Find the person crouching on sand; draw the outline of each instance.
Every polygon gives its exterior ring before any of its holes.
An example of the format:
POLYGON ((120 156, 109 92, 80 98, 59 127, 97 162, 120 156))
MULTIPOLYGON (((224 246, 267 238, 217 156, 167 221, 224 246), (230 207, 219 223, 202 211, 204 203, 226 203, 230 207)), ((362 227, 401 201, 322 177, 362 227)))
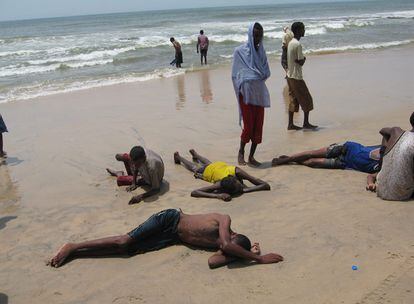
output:
POLYGON ((195 150, 191 149, 190 152, 194 161, 198 163, 192 162, 180 156, 178 152, 174 152, 174 160, 176 164, 182 164, 185 168, 194 173, 194 177, 202 179, 213 184, 213 185, 198 189, 191 192, 191 196, 196 197, 216 198, 225 201, 230 201, 234 195, 253 192, 270 190, 270 185, 266 182, 252 176, 243 170, 237 167, 228 165, 224 162, 212 162, 206 158, 197 153, 195 150), (242 183, 245 179, 255 186, 248 187, 242 183))
POLYGON ((248 160, 249 164, 256 167, 262 165, 254 157, 255 152, 258 144, 262 143, 262 135, 264 119, 264 108, 270 107, 270 98, 268 90, 265 83, 266 79, 270 77, 270 71, 266 54, 263 44, 263 27, 258 23, 254 23, 249 27, 248 34, 248 42, 236 48, 234 52, 232 70, 232 80, 238 104, 239 112, 239 124, 243 119, 243 127, 238 155, 238 161, 239 165, 246 165, 244 156, 245 150, 245 145, 250 141, 252 142, 248 160))
POLYGON ((304 80, 303 81, 302 68, 306 61, 306 57, 303 55, 301 43, 299 41, 305 34, 305 25, 301 22, 294 22, 291 27, 294 37, 289 43, 287 49, 287 62, 288 64, 287 79, 289 90, 289 96, 290 100, 289 107, 289 115, 288 130, 299 130, 303 128, 294 125, 293 121, 294 113, 298 111, 300 106, 304 113, 303 129, 316 129, 316 126, 309 123, 309 113, 313 108, 313 100, 304 80))
POLYGON ((258 243, 251 244, 250 240, 245 236, 232 231, 230 216, 216 213, 193 215, 184 214, 181 210, 173 209, 168 209, 152 215, 149 219, 127 234, 99 239, 77 243, 67 243, 60 248, 54 257, 49 260, 47 264, 53 267, 60 267, 69 259, 74 259, 80 257, 94 257, 114 255, 133 255, 161 249, 179 243, 209 250, 214 249, 219 250, 208 259, 209 268, 215 268, 224 266, 237 260, 243 260, 263 264, 277 263, 283 261, 283 256, 273 253, 262 255, 258 243))
POLYGON ((116 154, 115 159, 124 163, 127 175, 124 175, 124 171, 117 171, 107 168, 107 172, 112 176, 117 177, 117 182, 118 186, 124 186, 129 185, 126 190, 129 192, 133 191, 141 186, 149 186, 150 190, 142 194, 132 197, 128 204, 133 204, 138 203, 144 199, 159 193, 164 174, 164 165, 160 156, 153 151, 140 146, 136 146, 131 149, 130 153, 116 154))

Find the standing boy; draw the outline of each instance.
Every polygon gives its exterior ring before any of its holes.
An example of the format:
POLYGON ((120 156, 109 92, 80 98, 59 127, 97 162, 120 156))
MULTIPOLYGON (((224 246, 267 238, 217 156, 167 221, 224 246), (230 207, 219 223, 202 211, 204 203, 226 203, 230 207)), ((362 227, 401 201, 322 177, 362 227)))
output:
POLYGON ((316 126, 309 123, 309 113, 313 108, 313 99, 303 79, 302 72, 302 66, 305 64, 306 58, 303 54, 302 50, 302 46, 299 41, 305 34, 305 25, 301 22, 294 22, 291 27, 294 37, 289 43, 287 51, 287 59, 288 63, 287 80, 289 88, 289 95, 290 99, 289 110, 289 117, 288 130, 298 130, 302 129, 301 127, 294 125, 293 119, 294 115, 294 112, 298 112, 300 106, 304 113, 303 129, 316 129, 316 126))

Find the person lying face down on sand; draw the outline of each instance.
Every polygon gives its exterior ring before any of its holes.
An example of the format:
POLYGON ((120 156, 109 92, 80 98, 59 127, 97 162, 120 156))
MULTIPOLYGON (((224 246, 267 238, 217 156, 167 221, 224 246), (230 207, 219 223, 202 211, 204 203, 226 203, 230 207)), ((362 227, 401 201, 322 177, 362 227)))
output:
POLYGON ((285 155, 280 156, 272 160, 272 166, 278 166, 291 163, 296 163, 314 168, 337 169, 352 169, 358 171, 369 173, 379 172, 380 167, 380 152, 381 146, 364 146, 358 143, 348 141, 342 144, 335 144, 315 150, 307 151, 289 156, 285 155))
POLYGON ((123 171, 117 171, 107 168, 107 172, 112 176, 117 177, 117 182, 118 186, 124 186, 129 185, 126 190, 129 192, 133 191, 141 186, 148 186, 150 187, 149 191, 131 198, 129 204, 139 203, 141 200, 159 193, 164 174, 164 165, 160 156, 151 150, 138 146, 136 146, 131 149, 130 153, 116 154, 115 159, 124 163, 127 174, 125 176, 123 171))
POLYGON ((188 215, 177 209, 168 209, 152 215, 149 219, 127 234, 78 243, 68 243, 63 245, 54 257, 49 260, 47 264, 53 267, 60 267, 69 258, 106 256, 111 255, 132 255, 160 249, 180 243, 207 249, 219 250, 208 259, 209 268, 221 267, 239 259, 252 261, 262 264, 268 264, 283 261, 283 257, 278 254, 272 253, 261 255, 259 244, 255 243, 252 247, 249 239, 245 236, 232 231, 230 216, 216 213, 193 215, 188 215))
POLYGON ((235 195, 257 191, 270 190, 270 185, 263 181, 250 175, 246 172, 238 167, 228 165, 224 162, 212 162, 199 154, 193 148, 189 152, 191 153, 194 163, 180 156, 179 152, 174 152, 174 160, 176 164, 182 164, 185 168, 194 173, 194 177, 213 183, 213 185, 198 189, 191 192, 191 196, 196 197, 216 198, 225 201, 230 201, 233 195, 235 195), (247 180, 255 186, 249 187, 243 184, 243 180, 247 180))
POLYGON ((373 192, 377 191, 377 196, 385 200, 403 201, 414 198, 414 111, 410 118, 410 123, 412 127, 411 131, 405 131, 398 127, 384 128, 379 131, 383 138, 382 143, 384 152, 382 158, 382 166, 380 172, 368 175, 366 189, 373 192))

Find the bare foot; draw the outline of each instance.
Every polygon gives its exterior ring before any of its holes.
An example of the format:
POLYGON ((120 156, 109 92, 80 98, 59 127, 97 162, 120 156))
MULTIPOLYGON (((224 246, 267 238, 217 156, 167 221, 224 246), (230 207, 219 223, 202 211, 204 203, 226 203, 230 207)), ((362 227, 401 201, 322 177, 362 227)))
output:
POLYGON ((272 166, 277 166, 282 165, 288 163, 289 156, 283 155, 273 159, 272 162, 272 166))
POLYGON ((175 164, 179 164, 181 163, 180 158, 179 152, 175 152, 174 155, 174 160, 175 164))
POLYGON ((67 257, 73 252, 74 248, 73 244, 71 243, 66 243, 61 247, 53 258, 49 260, 50 261, 46 264, 49 266, 54 267, 60 267, 64 262, 67 257))
POLYGON ((189 152, 191 154, 194 161, 198 159, 197 156, 197 154, 195 150, 194 149, 190 149, 189 152))
POLYGON ((318 128, 318 126, 310 124, 309 122, 308 124, 304 124, 303 127, 305 129, 310 129, 312 130, 318 128))
POLYGON ((112 176, 119 177, 119 176, 123 176, 124 174, 124 172, 122 171, 117 171, 107 168, 106 167, 106 171, 112 176))
POLYGON ((240 153, 238 155, 238 163, 239 165, 243 165, 243 166, 247 164, 245 160, 244 159, 244 154, 240 153))
POLYGON ((294 125, 288 125, 287 129, 290 130, 300 130, 303 128, 298 126, 297 126, 293 124, 294 125))
POLYGON ((256 160, 255 159, 254 157, 250 156, 249 157, 249 163, 251 166, 258 167, 262 164, 256 160))

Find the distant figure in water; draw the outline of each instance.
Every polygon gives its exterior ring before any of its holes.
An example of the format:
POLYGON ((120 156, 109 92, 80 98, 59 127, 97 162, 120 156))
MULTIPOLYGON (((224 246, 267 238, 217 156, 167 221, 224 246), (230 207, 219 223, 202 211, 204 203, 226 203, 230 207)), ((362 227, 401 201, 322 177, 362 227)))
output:
POLYGON ((6 124, 5 124, 1 114, 0 115, 0 157, 6 157, 7 155, 8 154, 4 151, 3 144, 3 133, 8 132, 8 130, 6 124))
POLYGON ((181 64, 183 63, 183 57, 180 43, 179 42, 174 39, 176 38, 171 37, 170 40, 171 44, 172 43, 175 50, 175 63, 177 68, 181 68, 181 64))
POLYGON ((203 57, 204 59, 204 63, 207 64, 207 54, 209 45, 209 41, 207 36, 205 35, 203 30, 200 30, 200 35, 198 36, 197 47, 197 53, 199 53, 201 54, 200 58, 201 62, 201 65, 203 65, 203 57))
POLYGON ((252 176, 243 170, 237 167, 228 165, 224 162, 212 162, 199 154, 193 149, 189 151, 192 156, 194 163, 180 156, 178 152, 174 152, 174 160, 176 164, 182 164, 185 168, 194 173, 195 177, 214 184, 191 192, 191 196, 196 197, 216 198, 225 201, 229 201, 232 199, 232 195, 237 195, 250 192, 270 190, 270 185, 266 182, 252 176), (255 185, 250 187, 243 184, 244 179, 255 185))
POLYGON ((305 64, 306 58, 303 54, 302 50, 302 46, 299 41, 305 34, 305 25, 301 22, 294 22, 291 27, 291 31, 293 32, 294 36, 288 44, 287 49, 287 65, 288 63, 287 79, 289 90, 290 103, 289 104, 289 115, 288 130, 299 130, 303 127, 296 126, 293 121, 294 113, 299 111, 299 104, 304 113, 303 129, 316 129, 316 126, 309 123, 309 113, 313 108, 313 100, 304 80, 303 81, 302 66, 305 64))
POLYGON ((247 43, 240 46, 235 49, 233 58, 232 75, 232 79, 239 110, 239 124, 243 119, 243 127, 238 155, 238 161, 239 165, 246 165, 244 154, 246 144, 250 141, 252 142, 248 160, 249 164, 256 167, 262 164, 255 159, 254 155, 258 144, 262 143, 262 134, 264 118, 264 108, 270 107, 270 97, 265 82, 270 75, 270 71, 266 54, 263 44, 263 28, 260 24, 256 22, 249 27, 247 43))
POLYGON ((341 144, 335 144, 315 150, 307 151, 289 156, 285 155, 280 156, 272 160, 272 166, 278 166, 291 163, 295 163, 314 168, 337 169, 352 169, 358 171, 369 173, 379 172, 380 166, 380 145, 374 146, 364 146, 355 142, 348 141, 341 144))
POLYGON ((383 153, 382 164, 380 172, 368 175, 366 189, 374 192, 376 191, 378 196, 384 200, 401 201, 412 199, 414 198, 414 111, 410 117, 411 131, 405 131, 399 127, 384 128, 379 131, 382 136, 383 153))
POLYGON ((134 146, 129 153, 116 154, 115 159, 123 162, 126 170, 127 175, 125 175, 123 171, 117 171, 107 168, 107 172, 112 176, 117 177, 117 182, 118 186, 128 186, 126 190, 129 192, 133 191, 141 186, 145 186, 150 187, 148 191, 142 194, 134 196, 130 199, 129 204, 134 204, 138 203, 144 199, 159 193, 164 175, 164 165, 160 156, 153 151, 139 146, 134 146))
POLYGON ((224 266, 237 260, 244 260, 251 261, 261 264, 277 263, 283 261, 283 257, 277 253, 262 254, 258 243, 251 244, 250 240, 245 236, 232 231, 230 216, 216 213, 193 215, 184 214, 181 210, 173 209, 167 209, 152 215, 149 219, 127 234, 77 243, 67 243, 62 246, 53 258, 48 261, 47 265, 54 267, 60 267, 69 259, 75 259, 81 257, 94 257, 116 255, 134 255, 160 249, 177 244, 188 245, 209 250, 214 249, 219 250, 208 259, 208 264, 211 269, 224 266))

